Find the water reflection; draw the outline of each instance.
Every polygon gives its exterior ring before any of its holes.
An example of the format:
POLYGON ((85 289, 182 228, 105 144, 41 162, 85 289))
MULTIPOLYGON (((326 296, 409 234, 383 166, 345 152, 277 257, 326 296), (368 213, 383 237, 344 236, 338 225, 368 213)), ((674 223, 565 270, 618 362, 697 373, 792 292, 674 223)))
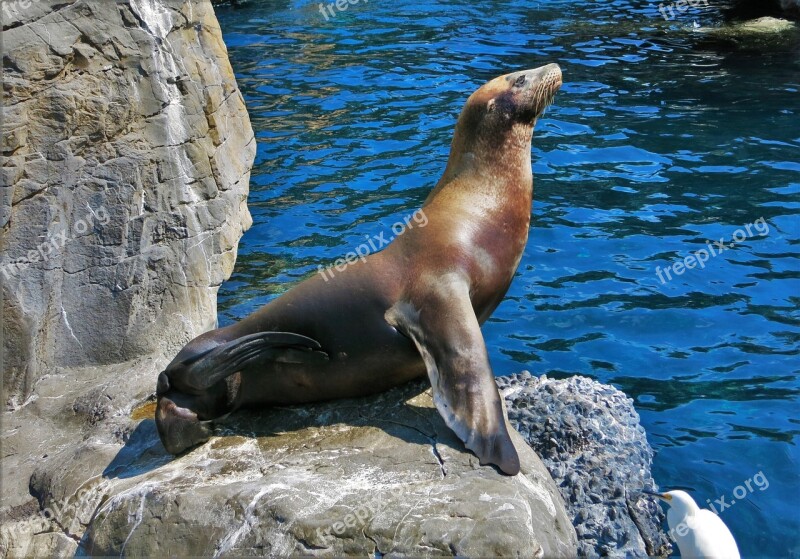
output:
MULTIPOLYGON (((800 388, 791 385, 797 381, 796 376, 771 377, 759 376, 746 379, 735 379, 708 381, 698 379, 698 375, 683 377, 677 377, 666 380, 638 377, 614 376, 610 381, 636 400, 638 408, 659 411, 672 409, 699 399, 714 400, 723 400, 729 402, 779 399, 790 400, 800 395, 800 388), (777 387, 771 384, 781 384, 790 386, 777 387)), ((786 440, 791 441, 792 435, 786 440)))

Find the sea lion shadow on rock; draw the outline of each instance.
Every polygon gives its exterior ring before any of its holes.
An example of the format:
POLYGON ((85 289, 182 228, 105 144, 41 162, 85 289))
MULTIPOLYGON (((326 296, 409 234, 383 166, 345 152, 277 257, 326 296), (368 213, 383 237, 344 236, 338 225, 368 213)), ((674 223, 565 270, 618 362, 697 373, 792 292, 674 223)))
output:
MULTIPOLYGON (((280 406, 261 410, 245 409, 215 423, 214 437, 207 446, 212 450, 243 443, 241 437, 254 440, 281 437, 297 449, 308 447, 313 448, 317 437, 341 436, 345 447, 351 428, 366 429, 378 429, 393 437, 410 444, 433 445, 446 448, 453 452, 465 452, 464 445, 444 421, 434 407, 424 405, 416 401, 431 386, 424 380, 416 380, 377 395, 296 406, 280 406)), ((187 451, 190 453, 205 446, 187 451)), ((479 462, 475 459, 476 468, 479 462)))
POLYGON ((446 424, 482 464, 497 466, 509 476, 520 472, 519 458, 506 421, 480 327, 504 298, 522 257, 530 228, 532 197, 531 143, 535 124, 563 83, 559 66, 550 65, 500 76, 483 85, 469 97, 458 119, 445 171, 418 213, 424 216, 424 226, 406 228, 383 250, 354 261, 331 278, 316 273, 239 322, 204 334, 188 343, 157 378, 156 426, 166 450, 176 455, 208 440, 214 433, 214 422, 239 409, 297 405, 377 394, 426 375, 432 387, 433 403, 446 424))
POLYGON ((214 452, 242 444, 244 439, 258 439, 282 436, 297 442, 299 448, 314 439, 309 433, 334 432, 326 428, 341 426, 346 433, 348 427, 381 429, 388 434, 407 443, 436 446, 437 453, 464 452, 463 444, 447 426, 435 408, 417 403, 417 397, 430 387, 426 380, 416 380, 374 396, 338 400, 333 402, 284 407, 273 407, 261 410, 246 409, 216 421, 209 444, 190 448, 176 456, 168 453, 159 440, 155 422, 152 418, 142 420, 128 437, 124 446, 104 470, 103 477, 125 479, 148 473, 183 457, 200 452, 214 452), (296 433, 295 437, 285 435, 296 433))
POLYGON ((155 420, 150 418, 140 421, 126 439, 125 444, 104 470, 102 474, 103 478, 115 478, 124 479, 134 477, 156 469, 173 460, 173 456, 166 451, 159 441, 155 420))

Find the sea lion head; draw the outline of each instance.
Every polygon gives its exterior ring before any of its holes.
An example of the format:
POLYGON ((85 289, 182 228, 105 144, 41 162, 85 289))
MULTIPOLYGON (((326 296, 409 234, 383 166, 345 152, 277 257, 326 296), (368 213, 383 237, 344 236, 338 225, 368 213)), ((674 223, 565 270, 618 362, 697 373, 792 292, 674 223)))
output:
POLYGON ((562 76, 560 68, 557 64, 550 64, 542 67, 512 73, 497 77, 485 84, 471 95, 465 108, 471 120, 476 124, 494 129, 515 124, 533 125, 535 121, 552 101, 556 93, 562 84, 562 76))
POLYGON ((451 147, 450 159, 442 182, 446 182, 467 165, 479 161, 487 162, 508 161, 510 156, 520 155, 529 160, 533 126, 553 99, 562 84, 562 75, 558 64, 549 64, 541 67, 502 75, 486 83, 469 97, 459 117, 451 147))

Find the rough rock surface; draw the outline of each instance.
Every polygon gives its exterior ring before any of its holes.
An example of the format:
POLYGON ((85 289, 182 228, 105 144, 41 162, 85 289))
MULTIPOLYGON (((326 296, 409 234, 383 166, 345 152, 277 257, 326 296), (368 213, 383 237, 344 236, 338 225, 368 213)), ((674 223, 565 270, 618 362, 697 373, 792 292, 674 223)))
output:
MULTIPOLYGON (((207 0, 2 0, 4 84, 0 217, 0 364, 3 394, 0 523, 0 556, 45 556, 73 553, 83 525, 68 526, 36 515, 50 491, 48 482, 66 476, 96 481, 131 430, 130 406, 152 393, 157 373, 185 342, 214 325, 217 286, 232 272, 238 240, 251 223, 245 200, 256 146, 243 100, 237 87, 216 18, 207 0), (29 482, 36 467, 38 488, 32 495, 29 482)), ((91 515, 91 498, 79 506, 84 524, 91 515)), ((61 507, 71 495, 55 495, 61 507)))
MULTIPOLYGON (((96 512, 82 543, 89 555, 164 556, 216 556, 425 557, 457 555, 467 557, 574 557, 577 541, 560 496, 545 467, 518 434, 514 433, 522 464, 521 475, 506 477, 491 467, 483 467, 446 426, 433 405, 427 381, 418 381, 369 398, 236 414, 220 430, 224 435, 176 459, 167 456, 157 439, 151 419, 142 423, 105 472, 114 484, 113 494, 96 512)), ((80 479, 67 479, 48 485, 60 493, 77 492, 80 479)), ((31 484, 38 491, 37 478, 31 484)))
MULTIPOLYGON (((90 437, 78 446, 65 442, 35 470, 29 485, 38 502, 32 511, 47 511, 55 520, 17 523, 17 537, 4 545, 9 557, 73 554, 81 541, 83 552, 100 555, 285 555, 290 553, 323 556, 359 555, 420 556, 450 555, 473 556, 535 556, 539 545, 546 555, 560 546, 559 556, 664 556, 670 551, 660 527, 663 516, 657 504, 636 494, 640 488, 656 488, 650 475, 651 452, 629 399, 617 390, 581 377, 559 381, 520 375, 498 379, 512 422, 543 457, 551 475, 521 439, 515 439, 524 463, 524 478, 509 478, 480 465, 441 421, 427 394, 417 396, 427 385, 424 380, 366 399, 233 414, 208 443, 174 460, 159 443, 152 419, 130 419, 110 386, 72 404, 90 437)), ((145 377, 156 364, 148 362, 137 368, 145 377)), ((8 529, 0 528, 0 550, 8 529)))
POLYGON ((498 386, 506 401, 510 423, 515 426, 542 459, 559 487, 579 539, 579 554, 583 557, 611 556, 626 557, 667 556, 671 549, 667 539, 661 528, 664 516, 660 507, 651 499, 640 495, 642 489, 654 490, 656 486, 650 472, 653 453, 632 402, 625 394, 611 386, 578 376, 563 380, 533 377, 527 371, 520 374, 497 378, 498 386))
POLYGON ((769 17, 762 17, 757 19, 740 22, 733 22, 720 26, 694 28, 693 33, 697 35, 700 45, 726 49, 764 49, 777 48, 788 45, 797 44, 800 39, 800 24, 784 19, 769 17))
POLYGON ((173 349, 214 325, 217 287, 232 273, 238 241, 251 222, 246 205, 250 168, 255 154, 255 140, 213 11, 208 0, 38 0, 34 2, 3 1, 4 76, 2 198, 0 205, 0 270, 3 298, 4 402, 16 409, 34 395, 36 383, 55 368, 113 364, 173 349))

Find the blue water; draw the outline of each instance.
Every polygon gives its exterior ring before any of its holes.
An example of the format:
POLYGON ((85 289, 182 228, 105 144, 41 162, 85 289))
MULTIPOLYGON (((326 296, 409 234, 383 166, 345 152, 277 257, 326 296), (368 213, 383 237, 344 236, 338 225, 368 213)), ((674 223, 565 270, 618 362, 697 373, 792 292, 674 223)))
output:
POLYGON ((800 406, 800 156, 800 48, 796 38, 732 47, 704 42, 686 23, 714 24, 713 17, 689 13, 679 22, 664 23, 653 4, 633 0, 559 1, 362 1, 325 20, 315 2, 273 0, 252 2, 243 8, 217 8, 221 25, 259 143, 248 203, 255 223, 243 239, 234 275, 220 290, 220 323, 242 318, 322 265, 327 265, 419 207, 444 168, 454 123, 466 97, 485 81, 501 73, 557 62, 564 71, 564 86, 538 126, 534 140, 535 199, 530 239, 512 289, 483 329, 496 375, 527 370, 552 376, 585 375, 616 385, 633 397, 656 454, 654 474, 661 487, 688 489, 701 505, 723 498, 730 507, 721 512, 745 556, 800 556, 800 406), (722 237, 728 245, 736 235, 742 241, 668 281, 663 270, 722 237))

